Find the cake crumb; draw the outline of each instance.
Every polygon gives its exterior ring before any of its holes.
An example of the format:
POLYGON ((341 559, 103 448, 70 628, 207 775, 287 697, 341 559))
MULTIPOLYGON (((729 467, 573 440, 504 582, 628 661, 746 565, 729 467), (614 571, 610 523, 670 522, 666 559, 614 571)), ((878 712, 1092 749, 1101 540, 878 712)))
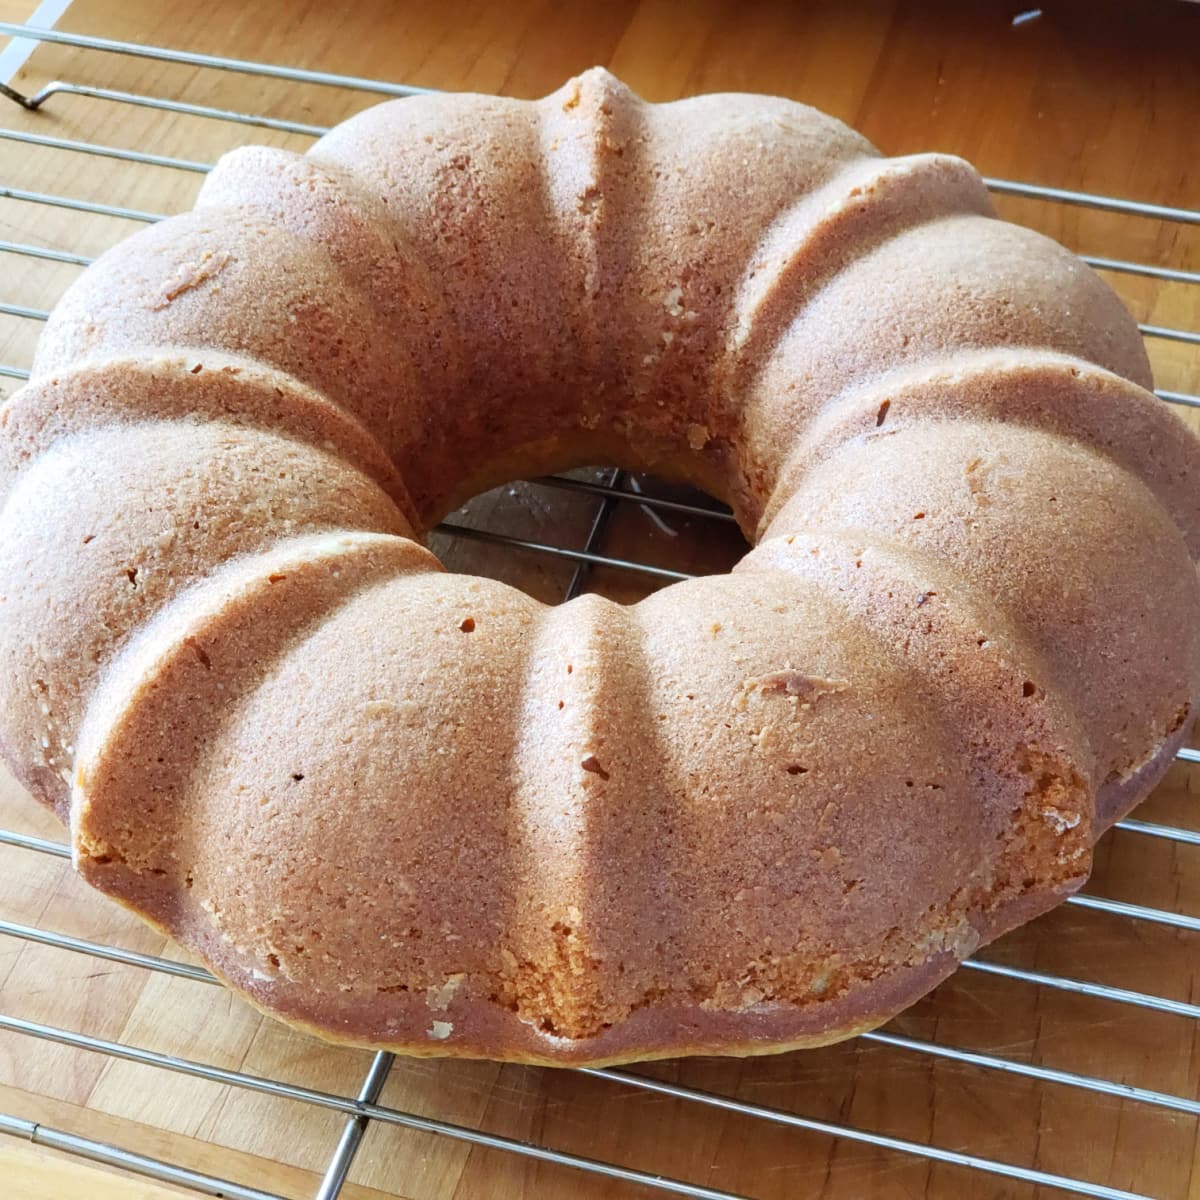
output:
POLYGON ((165 283, 158 297, 151 306, 152 311, 159 311, 168 307, 181 295, 204 284, 214 278, 233 261, 233 255, 226 251, 217 252, 205 251, 198 262, 186 262, 181 264, 171 279, 165 283))
POLYGON ((428 1007, 436 1011, 446 1011, 458 989, 465 977, 464 973, 457 973, 448 976, 442 984, 429 987, 426 991, 428 1007))
POLYGON ((583 770, 599 775, 604 780, 608 780, 610 776, 609 772, 605 769, 594 754, 589 754, 582 759, 580 764, 583 770))
POLYGON ((1082 816, 1078 813, 1065 813, 1057 808, 1049 807, 1044 809, 1041 814, 1043 819, 1058 833, 1064 833, 1078 826, 1082 816))
POLYGON ((789 668, 758 677, 751 677, 744 682, 736 704, 739 710, 744 710, 750 695, 756 692, 762 695, 779 695, 799 701, 802 705, 810 705, 824 696, 846 692, 850 686, 849 680, 826 678, 789 668))

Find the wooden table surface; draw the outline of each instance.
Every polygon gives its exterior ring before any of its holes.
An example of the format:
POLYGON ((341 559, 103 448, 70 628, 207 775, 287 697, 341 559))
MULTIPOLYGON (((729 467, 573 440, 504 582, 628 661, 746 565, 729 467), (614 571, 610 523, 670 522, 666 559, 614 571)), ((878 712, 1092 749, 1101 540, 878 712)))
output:
MULTIPOLYGON (((360 2, 356 4, 74 0, 57 24, 61 30, 440 87, 536 97, 592 63, 605 64, 651 100, 728 88, 777 92, 813 103, 856 125, 888 153, 941 149, 970 157, 987 175, 1200 208, 1200 7, 1163 0, 1123 6, 1047 3, 1040 18, 1014 23, 1024 4, 632 2, 587 5, 360 2)), ((1200 1199, 1196 1116, 861 1040, 826 1049, 750 1061, 690 1060, 641 1068, 644 1074, 785 1112, 1086 1179, 1165 1200, 1200 1199)), ((393 1107, 758 1198, 1034 1198, 1058 1191, 567 1073, 488 1063, 398 1062, 382 1096, 393 1107)), ((0 1034, 0 1110, 292 1197, 312 1196, 344 1125, 339 1114, 12 1034, 0 1034)), ((330 1048, 264 1019, 218 988, 0 936, 0 1013, 346 1095, 357 1091, 371 1055, 330 1048)), ((965 970, 892 1024, 901 1034, 1197 1099, 1200 1089, 1197 1020, 965 970)), ((467 1200, 660 1194, 429 1134, 372 1122, 343 1194, 352 1200, 467 1200)), ((1024 968, 1200 1003, 1200 934, 1070 906, 1001 941, 985 957, 1024 968)), ((28 90, 54 78, 328 125, 371 102, 362 94, 43 44, 11 82, 28 90)), ((210 162, 225 148, 253 139, 303 149, 306 138, 80 97, 58 97, 40 114, 0 108, 0 126, 210 162)), ((0 846, 0 919, 175 958, 172 945, 78 883, 60 859, 0 846)), ((0 140, 0 184, 166 213, 188 206, 200 176, 0 140)), ((1001 200, 1001 209, 1083 252, 1200 271, 1200 227, 1026 200, 1001 200)), ((1200 848, 1117 830, 1099 848, 1091 893, 1181 913, 1200 914, 1200 848)), ((635 503, 617 505, 598 549, 688 571, 725 570, 743 548, 730 529, 699 520, 653 520, 635 503)), ((23 1197, 158 1197, 183 1193, 0 1138, 0 1195, 23 1197)), ((479 499, 461 519, 569 547, 582 545, 596 501, 521 485, 479 499)), ((136 227, 129 222, 0 198, 0 239, 93 255, 136 227)), ((561 596, 574 565, 540 555, 472 543, 437 543, 454 567, 499 575, 549 601, 561 596)), ((1140 321, 1200 330, 1200 286, 1111 274, 1140 321)), ((79 268, 0 252, 0 302, 48 308, 79 268)), ((1178 765, 1139 816, 1200 830, 1193 774, 1178 765)), ((1156 339, 1149 343, 1161 388, 1200 394, 1200 348, 1156 339)), ((62 831, 7 779, 0 781, 0 827, 61 839, 62 831)), ((38 323, 0 315, 0 363, 28 367, 38 323)), ((596 570, 588 586, 627 601, 645 593, 646 579, 615 570, 596 570)), ((26 20, 30 0, 0 0, 0 20, 26 20)))

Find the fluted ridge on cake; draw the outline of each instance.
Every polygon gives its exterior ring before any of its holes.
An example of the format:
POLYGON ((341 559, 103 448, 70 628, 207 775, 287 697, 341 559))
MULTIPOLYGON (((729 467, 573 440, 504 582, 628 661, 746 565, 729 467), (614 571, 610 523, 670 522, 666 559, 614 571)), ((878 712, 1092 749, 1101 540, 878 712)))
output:
MULTIPOLYGON (((885 241, 918 225, 965 213, 994 216, 988 193, 976 171, 962 160, 946 155, 926 154, 894 159, 871 158, 853 161, 820 188, 798 200, 777 219, 758 242, 744 266, 726 335, 726 363, 717 386, 728 399, 724 436, 738 441, 744 416, 740 403, 790 324, 795 321, 806 303, 853 260, 867 255, 885 241)), ((780 442, 745 445, 739 467, 747 494, 761 491, 760 479, 778 477, 780 442)))
POLYGON ((505 954, 501 1000, 549 1039, 587 1040, 624 1023, 633 1012, 664 998, 683 969, 677 955, 679 929, 691 919, 674 894, 679 871, 664 852, 675 813, 660 771, 662 728, 647 707, 646 671, 636 610, 587 594, 541 614, 521 693, 519 733, 515 751, 522 828, 517 849, 541 884, 537 902, 516 929, 505 954))
POLYGON ((633 444, 659 440, 679 449, 661 456, 666 474, 682 452, 705 483, 741 508, 743 496, 728 487, 733 452, 715 386, 724 355, 723 334, 735 296, 731 284, 743 266, 746 242, 756 240, 797 197, 818 188, 847 163, 875 152, 861 137, 822 113, 773 98, 730 95, 700 96, 661 105, 647 105, 598 72, 581 79, 581 107, 588 102, 589 82, 618 109, 625 104, 638 116, 630 137, 603 149, 618 159, 610 164, 612 180, 620 180, 622 209, 612 215, 622 233, 607 244, 621 255, 607 323, 608 353, 621 382, 616 395, 591 400, 590 425, 610 428, 633 444))
POLYGON ((254 210, 206 208, 176 216, 145 229, 103 255, 70 286, 48 321, 34 360, 34 378, 63 370, 79 362, 167 353, 212 351, 247 358, 291 376, 345 410, 383 444, 393 396, 412 389, 406 349, 381 323, 369 299, 324 248, 254 210))
POLYGON ((1169 407, 1141 386, 1085 360, 1044 350, 1017 347, 964 350, 895 369, 835 398, 822 409, 787 456, 755 534, 762 536, 807 473, 849 443, 858 444, 883 439, 920 422, 938 423, 958 419, 1014 424, 1082 443, 1134 474, 1154 495, 1171 516, 1194 557, 1200 556, 1200 496, 1193 482, 1200 477, 1200 445, 1169 407))
POLYGON ((0 421, 6 439, 0 446, 0 497, 7 491, 13 477, 62 438, 85 435, 89 430, 140 423, 214 420, 229 426, 253 428, 333 454, 377 483, 394 503, 402 519, 416 530, 419 515, 393 462, 383 450, 374 432, 318 391, 256 359, 203 348, 166 347, 160 350, 84 359, 71 366, 37 375, 5 409, 0 421))
POLYGON ((428 514, 444 510, 445 455, 468 458, 503 452, 562 425, 578 399, 568 381, 579 341, 572 319, 577 307, 565 303, 569 275, 566 245, 543 182, 534 104, 507 99, 448 95, 410 98, 369 109, 334 129, 311 148, 307 157, 323 168, 344 172, 382 200, 396 234, 438 280, 466 370, 456 392, 473 397, 471 405, 452 405, 444 393, 430 396, 445 450, 418 464, 410 483, 428 514), (535 342, 526 336, 530 329, 540 330, 535 342), (509 353, 523 343, 523 354, 509 353))
POLYGON ((562 305, 569 312, 576 341, 578 392, 573 424, 588 431, 612 421, 614 408, 625 401, 624 369, 620 356, 613 353, 613 312, 635 271, 646 236, 652 236, 646 225, 630 218, 643 202, 634 181, 646 136, 646 107, 625 85, 603 70, 590 70, 535 105, 540 158, 540 181, 564 257, 562 305))
MULTIPOLYGON (((1070 716, 1051 700, 1055 721, 1010 721, 1021 700, 1024 646, 998 635, 991 648, 979 649, 970 619, 944 599, 921 612, 921 573, 863 541, 831 535, 785 554, 755 552, 733 576, 668 589, 642 604, 647 659, 677 815, 663 837, 679 844, 669 854, 685 882, 682 986, 706 1007, 755 1011, 764 1005, 819 1010, 850 988, 944 951, 961 959, 979 942, 970 917, 998 869, 999 839, 1023 795, 1012 757, 1022 745, 1074 764, 1070 716), (947 688, 942 665, 969 650, 984 666, 947 688), (972 697, 983 692, 987 681, 989 702, 1002 706, 994 736, 1012 735, 1003 747, 988 746, 990 713, 972 697), (856 589, 833 585, 839 568, 858 573, 856 589), (1000 679, 1015 682, 1015 702, 993 694, 1000 679), (928 650, 936 626, 945 661, 928 650), (939 913, 937 933, 924 929, 928 913, 939 913)), ((1070 805, 1086 826, 1086 789, 1071 764, 1070 805)), ((1033 890, 1043 901, 1048 877, 1039 871, 1033 890)), ((1068 874, 1077 883, 1087 868, 1082 856, 1068 874)))
POLYGON ((373 441, 338 412, 279 375, 204 355, 88 364, 32 382, 3 409, 4 454, 0 464, 0 570, 5 620, 0 623, 0 700, 6 711, 6 737, 23 781, 64 815, 79 729, 98 677, 122 645, 180 592, 230 559, 300 534, 350 529, 412 537, 412 527, 370 471, 404 491, 378 460, 373 441))
POLYGON ((988 193, 976 171, 964 161, 948 155, 926 154, 897 158, 869 158, 852 161, 821 187, 803 196, 781 214, 752 249, 738 283, 732 319, 726 334, 730 368, 724 389, 733 396, 741 392, 754 372, 807 300, 853 259, 862 257, 914 225, 966 213, 994 216, 988 193))
MULTIPOLYGON (((527 647, 540 605, 503 585, 439 572, 426 552, 398 539, 345 538, 322 547, 291 547, 243 570, 235 583, 213 582, 176 621, 162 621, 160 645, 151 640, 114 680, 105 707, 118 718, 81 763, 79 833, 87 872, 109 889, 155 887, 166 905, 183 877, 186 911, 160 919, 179 936, 212 922, 222 936, 210 944, 219 968, 258 1001, 318 1024, 323 1011, 348 1005, 346 1035, 437 1046, 442 1023, 456 1021, 461 1003, 488 1008, 507 942, 543 892, 540 872, 515 856, 521 839, 510 755, 517 713, 493 696, 519 689, 527 647), (144 828, 134 841, 171 865, 174 881, 113 871, 113 863, 129 864, 129 813, 139 812, 144 828), (436 753, 413 753, 432 736, 436 753), (291 734, 296 726, 309 730, 301 745, 291 734), (95 863, 93 848, 114 862, 95 863)), ((469 1026, 458 1035, 472 1046, 469 1026)))
POLYGON ((390 459, 414 486, 424 504, 428 483, 421 474, 427 461, 443 462, 448 452, 444 431, 436 419, 438 404, 447 393, 462 386, 465 370, 464 353, 441 282, 431 265, 407 239, 403 223, 379 197, 341 169, 286 150, 251 146, 227 152, 206 178, 197 200, 197 210, 244 208, 269 218, 272 224, 308 241, 337 266, 344 287, 360 292, 371 310, 373 329, 394 357, 391 386, 375 432, 390 459))
POLYGON ((1040 428, 962 417, 901 423, 884 437, 869 432, 845 443, 799 479, 795 492, 776 514, 759 545, 812 528, 835 527, 886 537, 936 557, 989 591, 1048 663, 1049 679, 1031 681, 1031 687, 1057 691, 1080 720, 1097 765, 1092 783, 1102 794, 1142 767, 1148 746, 1156 749, 1184 725, 1200 688, 1200 627, 1194 619, 1199 593, 1186 544, 1170 515, 1138 479, 1102 452, 1040 428))
POLYGON ((306 535, 275 544, 261 553, 241 556, 181 593, 142 628, 105 674, 81 733, 71 815, 77 861, 85 873, 101 875, 117 866, 134 875, 162 875, 148 866, 157 856, 179 867, 178 885, 188 867, 181 846, 194 839, 198 826, 231 803, 232 794, 197 796, 191 789, 196 775, 224 757, 219 738, 246 701, 319 624, 363 592, 409 573, 441 572, 435 558, 408 539, 387 536, 343 533, 306 535))
POLYGON ((969 214, 945 217, 905 228, 832 276, 792 321, 744 395, 740 439, 747 448, 768 447, 747 472, 759 494, 768 494, 776 484, 771 468, 778 461, 775 447, 795 445, 803 436, 808 425, 828 404, 892 371, 970 351, 1002 347, 1043 349, 1087 360, 1146 387, 1151 383, 1148 362, 1138 329, 1106 284, 1084 264, 1041 235, 994 219, 969 214), (1045 303, 1048 291, 1057 298, 1054 304, 1045 303))
MULTIPOLYGON (((809 580, 872 633, 906 692, 898 707, 924 711, 940 733, 928 741, 941 746, 946 766, 926 772, 925 787, 960 802, 961 827, 931 834, 927 815, 914 822, 883 813, 864 821, 860 836, 925 840, 954 857, 953 871, 932 874, 935 886, 955 881, 949 905, 984 941, 1054 903, 1086 879, 1093 839, 1089 747, 1067 696, 1036 681, 1045 678, 1046 665, 1036 642, 983 590, 940 561, 863 530, 814 527, 808 532, 765 540, 740 563, 733 577, 766 571, 809 580)), ((866 746, 840 767, 845 773, 873 768, 866 746)), ((900 772, 906 793, 921 786, 920 772, 911 766, 900 772)), ((885 872, 904 862, 904 852, 894 845, 885 872)))

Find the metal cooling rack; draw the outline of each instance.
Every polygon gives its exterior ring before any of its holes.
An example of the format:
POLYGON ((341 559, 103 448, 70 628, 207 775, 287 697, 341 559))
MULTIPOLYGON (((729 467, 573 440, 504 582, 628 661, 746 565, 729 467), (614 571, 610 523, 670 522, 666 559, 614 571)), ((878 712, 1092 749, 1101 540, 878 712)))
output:
MULTIPOLYGON (((378 1103, 395 1058, 388 1053, 376 1053, 356 1095, 330 1093, 0 1014, 1 1030, 344 1114, 345 1126, 314 1199, 336 1200, 369 1123, 393 1124, 671 1194, 713 1200, 749 1200, 732 1193, 418 1115, 378 1103)), ((1080 1196, 1112 1200, 1156 1200, 1142 1194, 973 1154, 825 1121, 615 1069, 584 1069, 581 1073, 615 1086, 645 1091, 775 1124, 1080 1196)), ((601 500, 580 550, 449 523, 438 528, 444 534, 565 559, 576 565, 563 599, 579 595, 596 567, 634 572, 668 582, 691 576, 650 563, 604 555, 596 551, 616 504, 635 503, 652 514, 681 516, 720 524, 733 521, 727 511, 645 494, 619 471, 589 481, 555 476, 529 481, 539 486, 583 493, 601 500)), ((0 34, 106 53, 392 97, 408 96, 432 90, 393 83, 147 46, 0 22, 0 34)), ((882 1031, 863 1034, 860 1040, 967 1065, 983 1073, 1004 1073, 1200 1118, 1200 1100, 882 1031)), ((0 1112, 0 1132, 209 1195, 241 1200, 289 1200, 282 1196, 0 1112)), ((70 95, 314 137, 326 131, 321 126, 56 80, 28 97, 0 82, 0 95, 36 112, 55 96, 70 95)), ((972 958, 963 969, 1200 1022, 1200 1004, 972 958)), ((204 968, 0 919, 1 935, 210 985, 219 982, 204 968)), ((994 193, 1188 225, 1200 225, 1200 211, 998 179, 986 180, 994 193)), ((211 164, 0 127, 0 139, 194 173, 208 172, 211 164)), ((1075 895, 1067 904, 1200 934, 1200 917, 1088 895, 1075 895)), ((0 186, 0 197, 151 224, 166 216, 122 206, 0 186)), ((1083 259, 1097 269, 1198 286, 1200 273, 1084 254, 1083 259)), ((1199 847, 1200 832, 1133 819, 1118 823, 1122 831, 1199 847)), ((30 244, 0 241, 0 252, 84 267, 92 260, 82 255, 30 244)), ((64 844, 0 828, 0 844, 69 860, 71 850, 64 844)), ((1141 324, 1142 335, 1200 347, 1200 331, 1141 324)), ((0 314, 35 322, 45 321, 49 312, 0 299, 0 314)), ((1167 402, 1200 409, 1200 395, 1160 389, 1157 394, 1167 402)), ((22 364, 0 364, 0 376, 24 381, 30 373, 22 364)), ((1181 749, 1178 759, 1200 764, 1200 750, 1181 749)))

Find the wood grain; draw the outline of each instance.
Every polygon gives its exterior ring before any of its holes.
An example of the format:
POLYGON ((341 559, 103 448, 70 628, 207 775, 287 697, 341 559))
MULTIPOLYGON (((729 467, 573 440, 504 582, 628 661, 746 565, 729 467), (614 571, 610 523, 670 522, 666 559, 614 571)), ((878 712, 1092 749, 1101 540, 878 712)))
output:
POLYGON ((5 1180, 6 1194, 14 1200, 30 1200, 52 1196, 56 1200, 182 1200, 196 1194, 185 1189, 132 1177, 126 1173, 80 1161, 37 1146, 7 1144, 0 1146, 0 1176, 5 1180))
MULTIPOLYGON (((899 2, 784 4, 667 0, 572 6, 517 0, 505 5, 364 1, 353 6, 76 0, 59 26, 77 32, 448 88, 537 96, 589 64, 604 63, 651 100, 725 88, 777 92, 813 103, 856 125, 890 154, 937 148, 969 156, 986 174, 1200 208, 1200 8, 1179 4, 1046 4, 1042 18, 1014 27, 1015 5, 899 2)), ((1166 1200, 1200 1200, 1199 1122, 1189 1115, 859 1041, 818 1051, 743 1062, 706 1059, 650 1065, 643 1074, 777 1110, 1107 1183, 1166 1200)), ((405 1111, 769 1200, 929 1197, 939 1200, 1040 1200, 1049 1190, 632 1089, 576 1073, 478 1063, 409 1061, 394 1068, 382 1100, 405 1111)), ((293 1197, 312 1196, 344 1120, 329 1111, 8 1034, 0 1035, 0 1110, 293 1197)), ((357 1092, 371 1056, 327 1047, 264 1019, 219 989, 0 936, 0 1012, 343 1095, 357 1092)), ((1200 1094, 1197 1022, 964 971, 892 1024, 902 1034, 1195 1098, 1200 1094)), ((350 1200, 488 1200, 648 1196, 654 1193, 425 1133, 372 1123, 351 1172, 350 1200)), ((1024 967, 1200 1003, 1200 935, 1067 907, 998 943, 989 957, 1024 967)), ((373 101, 369 95, 44 45, 14 83, 29 89, 55 78, 330 125, 373 101)), ((0 126, 207 162, 246 140, 303 149, 308 138, 62 96, 36 116, 5 108, 0 126)), ((169 957, 181 952, 82 886, 60 859, 0 846, 0 918, 169 957)), ((189 205, 200 176, 0 140, 0 184, 166 213, 189 205)), ((1082 252, 1200 271, 1200 228, 1006 198, 1001 210, 1082 252)), ((1100 845, 1092 893, 1200 915, 1200 849, 1117 831, 1100 845)), ((726 570, 744 549, 734 529, 697 518, 654 518, 636 501, 615 505, 598 549, 684 571, 726 570)), ((576 549, 582 545, 598 502, 529 484, 482 496, 454 519, 576 549)), ((170 1190, 125 1180, 46 1151, 0 1141, 6 1196, 167 1196, 170 1190)), ((137 227, 130 222, 0 199, 0 238, 94 255, 137 227)), ((575 565, 529 552, 440 540, 436 546, 453 568, 496 575, 550 602, 561 595, 575 565)), ((1200 330, 1200 287, 1109 275, 1139 320, 1200 330)), ((0 300, 48 309, 78 268, 0 253, 0 300)), ((1195 772, 1177 766, 1139 816, 1198 830, 1195 772)), ((1161 387, 1200 393, 1200 351, 1156 340, 1149 344, 1161 387)), ((0 826, 57 839, 63 832, 6 778, 0 781, 0 826)), ((0 315, 0 363, 29 366, 38 325, 0 315)), ((655 585, 644 577, 604 568, 588 577, 591 589, 631 602, 655 585)), ((23 20, 33 4, 0 0, 0 18, 23 20)))

